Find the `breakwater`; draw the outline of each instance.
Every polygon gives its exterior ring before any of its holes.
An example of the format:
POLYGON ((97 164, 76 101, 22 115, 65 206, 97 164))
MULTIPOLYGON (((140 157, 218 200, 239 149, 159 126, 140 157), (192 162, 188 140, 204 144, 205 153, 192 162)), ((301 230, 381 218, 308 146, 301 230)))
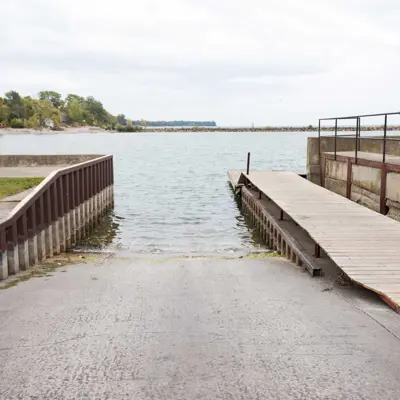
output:
MULTIPOLYGON (((317 126, 286 126, 282 127, 272 126, 267 126, 265 127, 173 127, 153 128, 155 127, 142 128, 142 131, 149 132, 318 132, 319 130, 317 126)), ((361 131, 383 132, 383 126, 361 126, 361 131)), ((345 132, 355 132, 355 127, 349 126, 344 127, 338 127, 336 131, 345 132)), ((333 132, 335 127, 321 127, 321 132, 333 132)), ((400 126, 388 126, 388 131, 400 131, 400 126)))

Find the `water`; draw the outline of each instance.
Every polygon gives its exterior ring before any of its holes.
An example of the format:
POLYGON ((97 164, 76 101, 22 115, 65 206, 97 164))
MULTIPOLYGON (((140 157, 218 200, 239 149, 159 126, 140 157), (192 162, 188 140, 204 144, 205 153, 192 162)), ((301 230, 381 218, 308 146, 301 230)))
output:
POLYGON ((0 135, 0 154, 66 154, 81 153, 114 155, 115 181, 115 209, 113 215, 108 218, 96 237, 109 249, 143 255, 173 256, 177 255, 198 256, 215 254, 234 255, 256 251, 260 249, 256 236, 243 219, 227 182, 226 172, 230 169, 245 169, 248 150, 252 155, 251 168, 304 171, 306 163, 306 139, 311 134, 302 132, 284 133, 253 133, 227 132, 223 133, 153 132, 148 133, 36 134, 0 135))

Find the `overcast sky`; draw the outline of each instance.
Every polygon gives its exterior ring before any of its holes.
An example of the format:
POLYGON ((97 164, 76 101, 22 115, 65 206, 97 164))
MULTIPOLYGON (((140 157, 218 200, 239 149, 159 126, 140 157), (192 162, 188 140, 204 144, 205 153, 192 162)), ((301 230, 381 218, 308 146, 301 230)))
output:
POLYGON ((215 120, 219 125, 312 124, 321 116, 400 110, 400 0, 98 0, 0 0, 0 94, 11 89, 32 95, 43 89, 53 89, 64 94, 75 93, 98 98, 111 113, 126 113, 129 118, 154 120, 165 119, 215 120))

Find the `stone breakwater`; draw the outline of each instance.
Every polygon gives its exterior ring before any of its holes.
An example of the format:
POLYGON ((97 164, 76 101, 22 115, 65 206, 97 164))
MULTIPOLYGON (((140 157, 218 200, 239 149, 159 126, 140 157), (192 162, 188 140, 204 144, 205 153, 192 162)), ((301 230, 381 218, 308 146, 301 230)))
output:
MULTIPOLYGON (((305 127, 294 126, 282 127, 277 127, 270 126, 266 127, 198 127, 154 128, 149 128, 143 129, 143 131, 150 132, 318 132, 318 127, 311 126, 305 127)), ((383 126, 362 126, 360 131, 377 131, 375 132, 383 131, 383 126)), ((343 132, 355 132, 355 127, 338 127, 338 131, 343 132)), ((334 127, 321 127, 321 132, 334 132, 334 127)), ((400 126, 388 126, 388 131, 400 131, 400 126)))

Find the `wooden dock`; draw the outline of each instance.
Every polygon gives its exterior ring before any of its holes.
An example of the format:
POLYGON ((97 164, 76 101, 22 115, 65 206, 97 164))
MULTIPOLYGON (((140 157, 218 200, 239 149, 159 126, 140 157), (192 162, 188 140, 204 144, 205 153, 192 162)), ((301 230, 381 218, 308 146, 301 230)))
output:
POLYGON ((240 189, 245 181, 244 175, 242 178, 242 171, 236 170, 231 170, 227 172, 228 176, 228 179, 231 185, 234 191, 236 195, 240 189))
POLYGON ((305 230, 318 246, 323 249, 330 259, 354 281, 367 288, 377 293, 387 302, 399 311, 400 303, 400 223, 387 217, 355 203, 343 197, 312 183, 292 172, 253 172, 248 175, 242 174, 237 182, 247 182, 260 191, 305 230))

